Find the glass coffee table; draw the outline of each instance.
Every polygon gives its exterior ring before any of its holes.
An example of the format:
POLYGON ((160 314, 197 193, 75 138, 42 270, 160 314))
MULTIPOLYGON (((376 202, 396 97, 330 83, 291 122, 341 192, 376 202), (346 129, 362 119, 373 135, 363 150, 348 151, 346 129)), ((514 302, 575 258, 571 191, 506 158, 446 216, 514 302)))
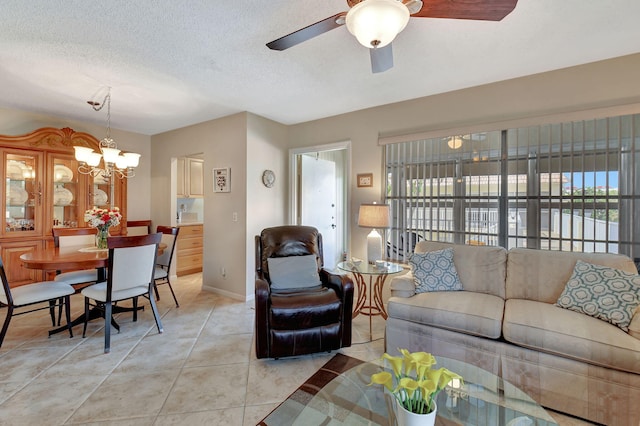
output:
MULTIPOLYGON (((305 389, 304 385, 262 421, 259 425, 373 425, 396 426, 392 397, 379 385, 368 386, 371 375, 382 370, 381 364, 370 362, 362 362, 357 365, 351 366, 341 373, 335 373, 334 377, 320 388, 316 385, 311 384, 305 389)), ((438 407, 436 425, 445 426, 453 425, 510 426, 532 425, 541 426, 558 426, 547 412, 522 391, 493 374, 472 365, 438 356, 436 368, 445 367, 463 376, 465 380, 464 385, 456 388, 448 387, 441 391, 437 399, 438 407)), ((328 375, 329 369, 323 375, 328 375)))

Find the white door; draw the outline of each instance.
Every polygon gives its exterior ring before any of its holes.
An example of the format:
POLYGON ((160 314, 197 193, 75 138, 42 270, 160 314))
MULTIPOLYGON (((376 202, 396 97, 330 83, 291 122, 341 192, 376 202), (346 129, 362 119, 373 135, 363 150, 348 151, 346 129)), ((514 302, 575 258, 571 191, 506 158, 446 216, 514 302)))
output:
POLYGON ((322 235, 324 266, 328 269, 334 269, 338 260, 338 254, 336 250, 337 235, 336 222, 336 166, 334 162, 302 154, 301 171, 301 225, 315 226, 322 235))

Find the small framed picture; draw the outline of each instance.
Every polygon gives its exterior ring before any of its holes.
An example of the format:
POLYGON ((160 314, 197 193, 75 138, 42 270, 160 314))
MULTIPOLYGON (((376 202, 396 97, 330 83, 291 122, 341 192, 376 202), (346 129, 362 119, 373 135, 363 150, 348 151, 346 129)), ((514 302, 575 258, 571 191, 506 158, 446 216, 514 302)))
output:
POLYGON ((357 187, 372 187, 373 185, 373 174, 371 173, 365 173, 363 174, 357 174, 357 187))
POLYGON ((213 191, 220 193, 226 193, 230 192, 230 168, 229 167, 225 168, 213 168, 213 191))

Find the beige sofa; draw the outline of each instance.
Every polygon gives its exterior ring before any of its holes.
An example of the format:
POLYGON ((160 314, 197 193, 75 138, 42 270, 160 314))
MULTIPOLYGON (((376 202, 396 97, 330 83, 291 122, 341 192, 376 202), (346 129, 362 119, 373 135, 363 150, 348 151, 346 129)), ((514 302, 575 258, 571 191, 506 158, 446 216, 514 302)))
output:
POLYGON ((473 364, 490 371, 522 389, 543 406, 596 422, 611 425, 639 425, 640 418, 640 314, 634 316, 628 333, 613 325, 590 316, 554 306, 571 275, 577 259, 637 274, 635 263, 624 255, 575 253, 525 249, 512 249, 508 251, 499 247, 473 246, 423 241, 416 246, 416 252, 421 253, 453 247, 455 268, 465 290, 415 294, 412 272, 393 279, 390 284, 391 296, 388 302, 385 343, 387 352, 394 352, 398 348, 425 351, 473 364))

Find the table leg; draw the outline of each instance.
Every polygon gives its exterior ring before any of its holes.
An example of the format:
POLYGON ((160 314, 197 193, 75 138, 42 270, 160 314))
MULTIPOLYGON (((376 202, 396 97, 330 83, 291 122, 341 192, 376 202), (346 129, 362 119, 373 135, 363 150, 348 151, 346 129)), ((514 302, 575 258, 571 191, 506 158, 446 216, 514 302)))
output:
POLYGON ((361 313, 365 314, 362 311, 365 306, 366 302, 366 293, 367 295, 366 284, 363 275, 358 273, 353 273, 356 283, 358 297, 357 298, 353 312, 352 318, 356 317, 361 313))
MULTIPOLYGON (((112 313, 131 312, 135 310, 144 310, 144 306, 138 306, 137 308, 131 307, 121 307, 113 304, 112 309, 112 313)), ((95 307, 90 310, 89 318, 88 321, 99 318, 104 318, 104 311, 99 308, 95 307)), ((70 327, 72 328, 85 322, 85 314, 83 313, 70 323, 70 327)), ((103 282, 106 278, 105 268, 97 268, 98 276, 98 282, 103 282)), ((65 325, 49 331, 48 334, 49 336, 68 330, 68 327, 65 325)), ((111 324, 114 328, 119 331, 120 327, 112 316, 111 324)))
MULTIPOLYGON (((93 307, 89 312, 89 321, 99 318, 104 318, 103 310, 93 307)), ((85 317, 84 313, 71 321, 70 326, 72 328, 85 322, 85 317)), ((67 324, 52 330, 49 330, 48 335, 50 336, 54 334, 68 330, 67 324)), ((114 328, 119 331, 120 327, 119 326, 113 317, 111 323, 114 328)), ((131 308, 124 308, 130 312, 131 308)))
POLYGON ((382 295, 383 287, 387 277, 387 274, 376 275, 375 284, 373 281, 373 274, 369 274, 368 292, 367 289, 367 284, 362 274, 353 272, 356 284, 358 295, 352 317, 354 318, 361 314, 369 317, 369 322, 370 342, 372 339, 372 317, 380 315, 386 320, 388 316, 383 304, 382 295))
POLYGON ((373 290, 374 304, 375 307, 378 311, 381 316, 386 320, 388 316, 383 302, 382 295, 384 284, 388 275, 387 274, 383 274, 377 276, 373 290))

